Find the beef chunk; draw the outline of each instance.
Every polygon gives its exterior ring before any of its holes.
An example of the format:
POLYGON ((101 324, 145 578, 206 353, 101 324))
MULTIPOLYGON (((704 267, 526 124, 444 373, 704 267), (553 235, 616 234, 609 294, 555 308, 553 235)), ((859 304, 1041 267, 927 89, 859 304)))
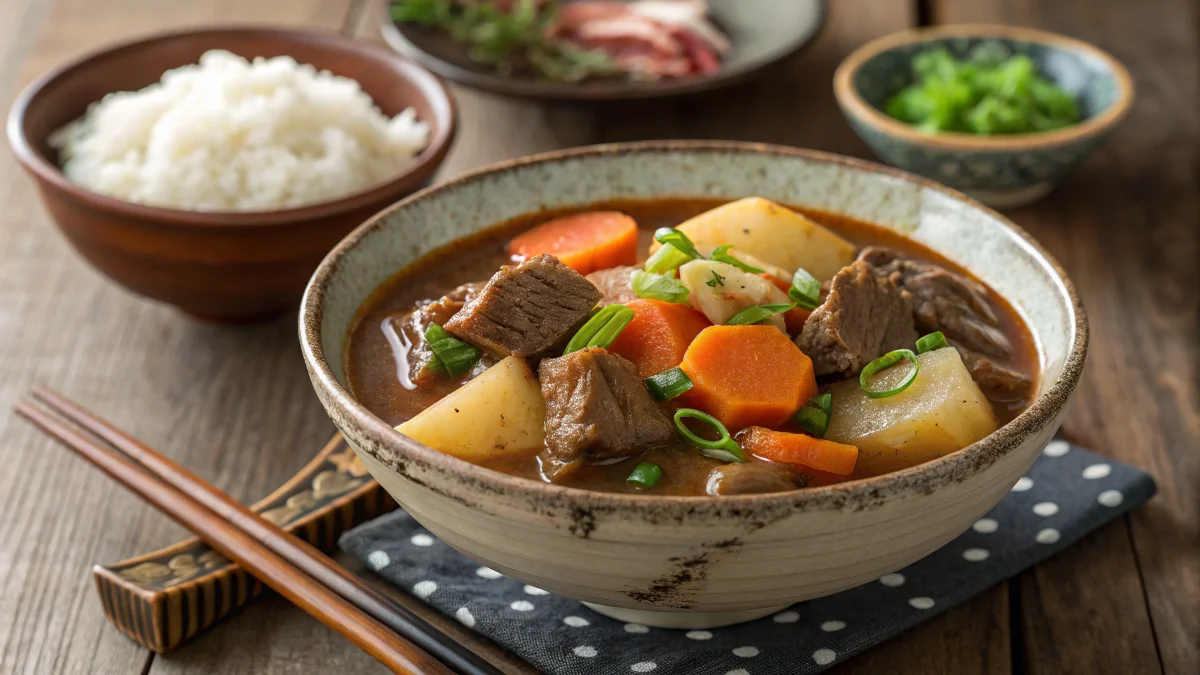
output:
POLYGON ((538 371, 542 393, 546 402, 545 435, 546 449, 541 456, 543 472, 554 481, 572 474, 584 460, 597 461, 624 457, 649 448, 666 444, 677 438, 674 425, 648 393, 632 361, 598 348, 588 348, 541 362, 538 371))
POLYGON ((987 290, 977 282, 933 263, 902 258, 893 250, 880 247, 867 247, 858 258, 873 267, 876 274, 891 279, 911 298, 914 308, 914 320, 918 329, 923 333, 941 330, 947 337, 976 352, 1002 358, 1011 356, 1011 346, 1007 338, 998 327, 999 322, 989 302, 987 290))
POLYGON ((706 485, 706 492, 711 495, 720 496, 752 494, 787 491, 797 489, 797 485, 783 470, 762 462, 750 461, 752 462, 726 464, 713 469, 709 474, 706 485))
POLYGON ((827 298, 810 314, 796 343, 813 361, 816 375, 836 373, 851 375, 858 372, 872 360, 893 349, 911 348, 918 336, 914 328, 912 302, 891 279, 873 274, 870 265, 864 262, 855 262, 841 270, 832 280, 827 298))
POLYGON ((505 356, 531 357, 543 354, 552 347, 565 343, 601 298, 601 292, 583 277, 552 256, 543 254, 526 261, 515 267, 505 267, 495 274, 478 294, 463 306, 444 326, 448 332, 483 349, 505 356))
POLYGON ((1016 402, 1028 400, 1031 396, 1034 383, 1032 379, 1018 371, 1000 364, 988 357, 980 354, 961 345, 955 344, 970 374, 989 400, 1000 402, 1016 402))
MULTIPOLYGON (((386 335, 395 352, 401 383, 406 382, 403 375, 407 374, 407 387, 423 384, 436 375, 426 369, 433 356, 424 337, 425 332, 430 323, 444 324, 484 286, 483 281, 460 285, 441 298, 420 304, 409 315, 401 315, 388 319, 395 335, 386 335)), ((477 367, 480 372, 496 362, 495 358, 484 355, 477 367)))
POLYGON ((623 304, 634 300, 638 298, 631 285, 631 274, 640 268, 633 266, 620 266, 596 271, 585 276, 604 294, 600 304, 606 305, 613 304, 623 304))

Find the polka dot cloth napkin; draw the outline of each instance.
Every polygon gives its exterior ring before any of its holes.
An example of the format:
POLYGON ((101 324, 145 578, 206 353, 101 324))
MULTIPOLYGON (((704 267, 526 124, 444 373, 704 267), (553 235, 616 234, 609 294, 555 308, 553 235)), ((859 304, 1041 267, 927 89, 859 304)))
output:
POLYGON ((962 602, 1067 547, 1083 535, 1146 501, 1155 491, 1154 481, 1145 473, 1056 439, 999 505, 951 543, 901 571, 838 594, 802 603, 771 617, 736 626, 707 630, 677 631, 622 623, 596 614, 579 603, 505 577, 466 558, 433 537, 401 510, 343 534, 340 545, 383 577, 505 647, 546 673, 557 675, 591 675, 625 673, 721 675, 791 675, 819 672, 962 602))

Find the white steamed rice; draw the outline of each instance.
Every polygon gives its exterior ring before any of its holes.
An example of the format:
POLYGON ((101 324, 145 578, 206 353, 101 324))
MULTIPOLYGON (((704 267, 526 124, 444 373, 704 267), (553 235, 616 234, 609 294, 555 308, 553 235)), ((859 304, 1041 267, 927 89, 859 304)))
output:
POLYGON ((429 129, 410 108, 389 120, 355 81, 302 65, 290 57, 258 58, 252 63, 230 52, 212 49, 195 64, 164 72, 161 81, 136 92, 113 92, 52 136, 49 144, 59 150, 63 171, 70 180, 92 191, 127 201, 199 211, 248 211, 286 208, 334 199, 358 191, 395 174, 426 146, 429 129))

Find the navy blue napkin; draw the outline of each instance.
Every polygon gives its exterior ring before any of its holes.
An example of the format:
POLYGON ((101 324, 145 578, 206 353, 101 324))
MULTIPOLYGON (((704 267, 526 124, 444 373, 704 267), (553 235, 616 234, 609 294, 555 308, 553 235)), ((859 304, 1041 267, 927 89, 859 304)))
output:
POLYGON ((1003 500, 969 530, 934 553, 896 573, 834 595, 800 603, 776 615, 745 624, 709 630, 670 630, 623 623, 597 614, 576 601, 556 596, 478 565, 436 539, 401 510, 344 533, 339 544, 386 579, 512 651, 542 671, 555 675, 590 675, 624 673, 723 675, 790 675, 819 672, 956 605, 1060 551, 1094 529, 1145 502, 1157 489, 1149 474, 1055 439, 1003 500))

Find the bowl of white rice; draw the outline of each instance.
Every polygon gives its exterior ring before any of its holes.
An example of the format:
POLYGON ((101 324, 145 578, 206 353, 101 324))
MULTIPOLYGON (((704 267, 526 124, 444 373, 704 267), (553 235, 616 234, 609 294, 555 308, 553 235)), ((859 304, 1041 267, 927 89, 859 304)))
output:
POLYGON ((11 110, 6 131, 16 156, 34 177, 48 211, 81 256, 134 292, 178 306, 191 315, 215 321, 243 321, 278 313, 294 306, 311 271, 334 244, 374 213, 429 183, 449 148, 455 132, 455 108, 448 92, 437 76, 381 47, 334 33, 287 29, 227 28, 162 35, 114 47, 70 63, 38 80, 22 93, 11 110))

